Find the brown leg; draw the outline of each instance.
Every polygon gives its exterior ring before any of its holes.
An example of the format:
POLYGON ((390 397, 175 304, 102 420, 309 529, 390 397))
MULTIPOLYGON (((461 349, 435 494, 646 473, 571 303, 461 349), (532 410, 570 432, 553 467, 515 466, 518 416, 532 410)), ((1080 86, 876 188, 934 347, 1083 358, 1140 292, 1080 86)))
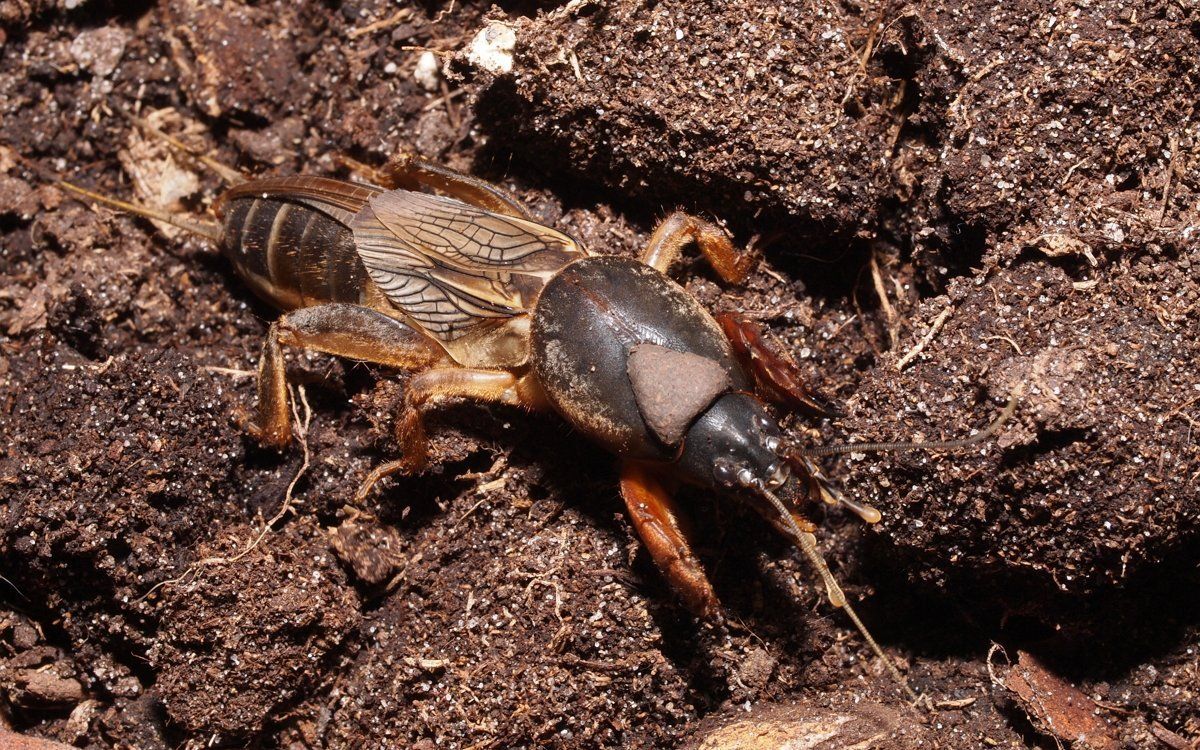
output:
POLYGON ((754 378, 757 390, 764 398, 815 417, 840 417, 840 411, 827 399, 805 385, 798 367, 793 360, 771 349, 763 339, 761 329, 757 324, 734 313, 725 312, 715 316, 730 341, 736 356, 747 372, 754 378))
POLYGON ((403 369, 422 369, 449 358, 440 344, 406 324, 372 309, 348 304, 327 304, 301 309, 283 316, 272 325, 265 342, 258 375, 258 405, 256 418, 244 420, 248 431, 265 446, 283 447, 291 440, 291 422, 282 346, 303 348, 403 369))
POLYGON ((717 226, 702 219, 680 212, 675 212, 662 221, 654 231, 643 252, 641 258, 644 263, 664 273, 677 260, 683 249, 689 242, 695 242, 719 276, 728 283, 741 283, 748 274, 754 262, 754 257, 751 253, 737 251, 725 233, 717 226))
POLYGON ((412 473, 424 467, 427 459, 427 442, 422 413, 424 408, 441 400, 458 397, 481 401, 525 406, 529 408, 543 408, 546 403, 544 395, 531 376, 518 377, 507 371, 474 369, 455 367, 442 367, 415 374, 408 383, 404 407, 397 424, 397 438, 404 454, 403 458, 375 467, 360 486, 355 498, 361 501, 380 479, 398 473, 412 473))
POLYGON ((526 208, 513 196, 501 188, 488 182, 424 160, 410 154, 402 154, 381 168, 374 168, 356 161, 349 157, 339 157, 342 163, 371 182, 387 189, 405 189, 410 190, 431 189, 439 191, 464 202, 496 213, 528 220, 532 219, 526 208))
POLYGON ((707 619, 715 618, 719 612, 719 604, 713 590, 680 525, 678 511, 667 489, 645 468, 633 462, 625 462, 622 467, 620 486, 633 525, 658 567, 689 610, 698 616, 707 619))
POLYGON ((386 189, 393 189, 404 186, 389 183, 389 176, 385 171, 360 161, 346 154, 333 154, 333 159, 341 167, 346 169, 361 180, 386 189))

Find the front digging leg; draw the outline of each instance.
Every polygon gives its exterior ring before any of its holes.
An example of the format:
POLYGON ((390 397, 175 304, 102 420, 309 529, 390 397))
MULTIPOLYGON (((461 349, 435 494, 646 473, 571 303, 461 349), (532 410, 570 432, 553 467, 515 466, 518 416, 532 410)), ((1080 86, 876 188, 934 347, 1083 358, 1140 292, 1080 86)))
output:
POLYGON ((720 606, 714 591, 681 526, 679 511, 668 490, 653 474, 637 463, 626 461, 622 466, 620 486, 630 519, 638 535, 672 588, 690 612, 704 619, 713 620, 719 616, 720 606))
POLYGON ((710 222, 682 212, 674 212, 662 221, 655 229, 641 255, 641 261, 663 273, 676 261, 687 244, 694 242, 722 280, 728 283, 739 284, 744 281, 755 261, 755 256, 747 251, 739 252, 722 229, 710 222))
POLYGON ((714 316, 731 343, 735 356, 755 382, 757 393, 766 399, 814 417, 835 417, 841 415, 840 411, 826 398, 804 384, 803 376, 794 361, 769 347, 763 338, 761 329, 759 325, 735 313, 725 312, 714 316))

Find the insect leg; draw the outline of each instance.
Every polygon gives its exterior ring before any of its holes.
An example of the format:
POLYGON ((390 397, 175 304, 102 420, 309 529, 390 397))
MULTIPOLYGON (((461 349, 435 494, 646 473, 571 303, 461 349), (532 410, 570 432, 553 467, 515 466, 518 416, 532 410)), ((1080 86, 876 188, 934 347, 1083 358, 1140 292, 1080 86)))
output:
POLYGON ((753 253, 738 251, 724 232, 714 224, 682 212, 674 212, 663 220, 655 229, 641 255, 641 261, 664 273, 678 258, 685 246, 694 241, 719 276, 728 283, 741 283, 747 276, 755 260, 753 253))
POLYGON ((258 374, 258 404, 256 417, 243 419, 247 430, 264 445, 283 447, 291 440, 290 413, 282 347, 303 348, 407 370, 422 369, 449 358, 444 349, 435 341, 406 323, 369 308, 351 304, 331 303, 301 309, 283 316, 271 326, 264 346, 258 374))
POLYGON ((422 412, 427 407, 447 398, 464 398, 480 401, 524 406, 528 408, 544 408, 547 403, 544 395, 531 374, 519 377, 507 371, 463 368, 450 366, 431 369, 414 375, 408 382, 404 407, 397 424, 397 439, 403 449, 404 457, 375 468, 362 483, 355 498, 362 501, 380 479, 395 473, 412 473, 424 467, 427 459, 427 441, 422 412))
POLYGON ((827 399, 806 385, 798 367, 792 359, 768 346, 764 339, 759 325, 735 313, 725 312, 714 316, 730 341, 735 355, 746 371, 754 379, 759 396, 814 417, 833 417, 841 415, 839 410, 827 399))
POLYGON ((528 210, 509 192, 491 183, 424 160, 411 154, 402 154, 381 168, 373 168, 362 164, 348 157, 341 157, 342 162, 374 183, 387 189, 402 189, 413 190, 430 189, 438 191, 472 205, 497 213, 527 220, 533 220, 528 210))
POLYGON ((636 530, 658 567, 689 610, 698 616, 708 619, 716 617, 719 611, 719 604, 709 581, 693 551, 680 524, 679 512, 669 492, 657 478, 643 467, 633 462, 625 462, 622 467, 620 487, 631 520, 636 530))

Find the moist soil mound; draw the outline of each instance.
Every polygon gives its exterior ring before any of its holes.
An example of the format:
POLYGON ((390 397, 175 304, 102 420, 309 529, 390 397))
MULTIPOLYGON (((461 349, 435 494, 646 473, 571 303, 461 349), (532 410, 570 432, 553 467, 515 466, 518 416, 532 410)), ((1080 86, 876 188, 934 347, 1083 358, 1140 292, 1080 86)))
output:
POLYGON ((571 0, 568 4, 213 3, 19 0, 0 4, 0 714, 0 746, 10 731, 80 747, 740 747, 802 740, 812 747, 1192 747, 1200 737, 1200 577, 1197 573, 1200 295, 1200 132, 1196 119, 1200 18, 1184 3, 800 3, 571 0), (745 286, 728 287, 690 253, 671 273, 705 304, 750 315, 846 415, 820 424, 787 416, 786 435, 797 444, 954 438, 984 426, 1018 390, 1019 408, 997 439, 960 452, 846 455, 821 459, 845 492, 885 511, 872 528, 838 508, 812 508, 828 558, 874 633, 926 702, 911 708, 793 552, 746 510, 694 491, 680 491, 726 619, 699 623, 672 597, 623 516, 614 463, 551 415, 453 403, 431 415, 431 470, 388 480, 360 504, 354 490, 371 467, 398 456, 393 430, 406 376, 317 355, 289 354, 289 379, 299 387, 299 439, 285 451, 262 450, 239 429, 271 310, 254 300, 211 247, 178 231, 81 205, 53 184, 58 176, 139 201, 201 214, 222 189, 219 177, 147 135, 126 114, 145 119, 200 153, 254 174, 345 174, 345 157, 376 166, 404 150, 504 184, 542 220, 601 252, 635 255, 662 214, 679 207, 719 221, 761 257, 745 286))

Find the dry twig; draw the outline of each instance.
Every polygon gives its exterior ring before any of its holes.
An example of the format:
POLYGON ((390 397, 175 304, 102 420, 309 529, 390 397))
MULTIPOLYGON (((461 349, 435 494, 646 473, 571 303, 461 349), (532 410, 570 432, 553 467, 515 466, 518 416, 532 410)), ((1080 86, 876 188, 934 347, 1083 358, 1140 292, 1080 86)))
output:
POLYGON ((870 269, 874 287, 884 313, 887 324, 890 348, 894 349, 897 344, 898 336, 896 326, 896 313, 889 300, 879 264, 877 259, 878 253, 873 251, 870 260, 870 269))
POLYGON ((351 39, 356 39, 362 36, 398 25, 412 16, 414 11, 410 8, 403 8, 388 18, 368 24, 364 26, 352 29, 347 32, 347 37, 351 39))
POLYGON ((1165 219, 1173 187, 1175 173, 1179 150, 1179 142, 1178 135, 1172 135, 1169 140, 1169 146, 1171 151, 1171 155, 1162 196, 1159 215, 1156 226, 1161 227, 1165 219))
POLYGON ((935 319, 932 323, 929 330, 923 338, 910 350, 897 361, 896 368, 898 371, 902 370, 928 346, 953 312, 953 307, 948 305, 935 319))

